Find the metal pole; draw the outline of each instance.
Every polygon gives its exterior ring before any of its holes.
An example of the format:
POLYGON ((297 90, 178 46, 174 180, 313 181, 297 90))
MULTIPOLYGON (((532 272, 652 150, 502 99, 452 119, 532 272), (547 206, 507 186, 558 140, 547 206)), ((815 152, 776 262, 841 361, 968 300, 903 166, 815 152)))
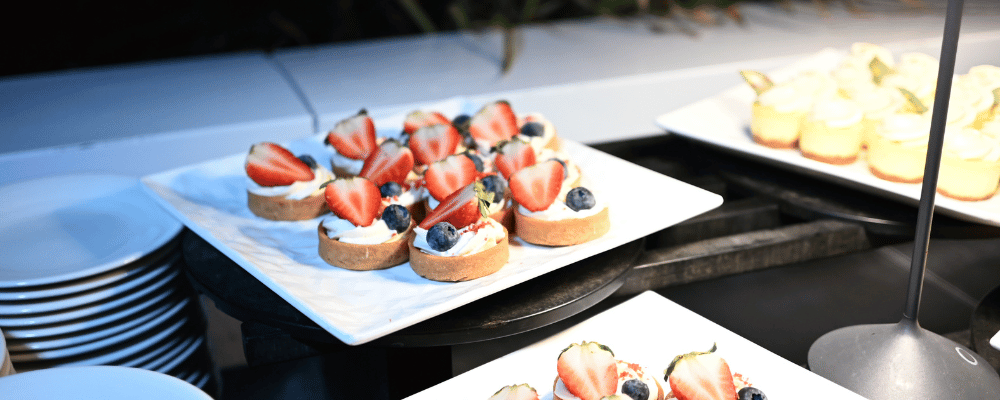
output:
POLYGON ((944 30, 934 104, 933 108, 926 162, 919 206, 907 297, 903 319, 915 322, 918 314, 926 264, 938 177, 949 101, 961 23, 964 0, 949 0, 944 30))

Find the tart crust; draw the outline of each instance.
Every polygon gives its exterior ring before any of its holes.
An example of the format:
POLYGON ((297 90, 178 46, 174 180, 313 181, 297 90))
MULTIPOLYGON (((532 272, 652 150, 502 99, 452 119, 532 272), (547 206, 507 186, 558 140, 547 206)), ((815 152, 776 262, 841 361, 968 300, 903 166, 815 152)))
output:
POLYGON ((402 233, 403 237, 397 240, 380 244, 364 245, 348 243, 329 238, 321 222, 318 227, 319 244, 318 248, 319 254, 324 261, 333 266, 356 271, 369 271, 389 268, 406 262, 409 258, 409 251, 406 244, 412 241, 415 234, 412 229, 417 225, 411 220, 410 226, 402 233))
POLYGON ((602 236, 610 230, 609 210, 606 206, 602 211, 587 217, 551 221, 534 218, 515 212, 515 224, 519 237, 528 242, 533 244, 551 246, 562 246, 573 245, 587 242, 602 236))
POLYGON ((428 254, 413 246, 415 235, 407 241, 410 254, 410 266, 417 274, 431 280, 448 282, 465 281, 482 277, 495 273, 507 263, 509 256, 508 233, 505 228, 505 236, 498 241, 496 245, 484 250, 470 255, 455 257, 445 257, 428 254))
POLYGON ((282 196, 261 196, 247 191, 248 199, 248 207, 255 215, 269 220, 280 221, 294 221, 311 219, 325 214, 329 212, 325 197, 322 192, 313 195, 301 200, 294 200, 288 199, 282 196))

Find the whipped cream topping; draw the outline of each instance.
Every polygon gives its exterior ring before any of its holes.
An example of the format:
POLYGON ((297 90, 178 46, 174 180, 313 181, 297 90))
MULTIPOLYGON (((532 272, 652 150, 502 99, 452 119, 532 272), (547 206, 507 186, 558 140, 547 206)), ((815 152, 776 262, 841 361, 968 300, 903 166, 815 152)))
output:
POLYGON ((854 98, 876 89, 878 87, 873 81, 873 77, 867 65, 853 64, 845 63, 833 71, 832 75, 839 89, 850 98, 854 98))
POLYGON ((877 133, 888 140, 910 144, 926 146, 930 128, 930 118, 924 115, 907 113, 903 114, 896 113, 886 116, 877 129, 877 133))
POLYGON ((556 136, 556 131, 554 125, 549 121, 540 113, 531 113, 520 119, 518 126, 520 127, 529 122, 535 122, 543 124, 543 135, 532 137, 521 135, 519 137, 528 141, 528 142, 537 154, 543 151, 544 147, 556 136))
POLYGON ((794 77, 789 84, 795 87, 804 94, 813 98, 825 98, 837 95, 837 86, 832 76, 828 73, 816 71, 805 71, 794 77))
POLYGON ((866 117, 873 120, 880 120, 887 115, 897 112, 905 105, 905 99, 899 91, 883 87, 877 87, 869 92, 863 93, 854 98, 866 117))
MULTIPOLYGON (((977 116, 977 112, 969 105, 960 101, 953 101, 949 99, 946 124, 947 126, 966 127, 973 124, 977 116)), ((929 110, 925 114, 929 119, 932 112, 934 103, 930 101, 927 105, 929 110)))
POLYGON ((769 89, 758 96, 757 102, 763 106, 767 106, 772 107, 778 111, 783 113, 806 112, 812 105, 812 98, 795 87, 787 84, 779 84, 769 89))
POLYGON ((340 154, 331 146, 327 147, 333 151, 330 160, 331 164, 336 168, 342 169, 353 175, 358 175, 363 167, 365 159, 357 160, 353 159, 340 154))
POLYGON ((445 257, 464 256, 477 253, 493 247, 501 240, 506 240, 503 226, 495 220, 481 217, 479 221, 469 226, 458 229, 459 239, 453 247, 442 252, 437 251, 431 248, 427 241, 427 230, 418 227, 414 228, 415 236, 414 247, 428 254, 445 257))
POLYGON ((320 165, 317 169, 313 170, 314 178, 309 181, 296 181, 290 185, 269 187, 261 186, 247 176, 247 191, 256 195, 269 197, 282 196, 290 200, 301 200, 314 195, 322 194, 323 190, 319 186, 328 181, 334 179, 334 174, 327 169, 320 165))
MULTIPOLYGON (((660 394, 656 378, 649 374, 645 373, 642 367, 637 364, 625 362, 621 360, 616 360, 617 367, 619 376, 617 385, 616 394, 623 394, 622 387, 627 380, 638 379, 645 383, 649 391, 649 395, 648 399, 654 400, 658 398, 660 394)), ((579 397, 571 393, 560 377, 555 384, 554 394, 565 400, 579 400, 579 397)))
MULTIPOLYGON (((943 152, 958 158, 967 160, 978 159, 985 159, 989 156, 996 157, 996 148, 997 143, 979 132, 978 130, 971 128, 946 127, 943 146, 943 152)), ((998 161, 994 157, 988 161, 998 161)))
POLYGON ((322 226, 326 231, 328 237, 342 242, 363 245, 368 245, 384 243, 398 240, 404 236, 391 229, 390 229, 384 221, 380 219, 376 219, 368 226, 356 226, 348 220, 342 219, 332 214, 325 217, 321 222, 322 226))
POLYGON ((809 118, 815 121, 820 121, 831 127, 846 127, 860 123, 863 117, 863 113, 860 107, 854 101, 838 98, 818 99, 810 111, 809 118))
MULTIPOLYGON (((522 205, 518 205, 518 212, 524 215, 535 219, 553 221, 577 218, 584 218, 598 214, 607 207, 606 203, 600 200, 600 198, 595 192, 594 195, 596 201, 594 207, 585 210, 575 211, 567 206, 565 202, 559 199, 555 200, 547 209, 535 212, 530 211, 522 205)), ((561 199, 565 199, 564 195, 561 199)))
POLYGON ((967 78, 958 77, 955 80, 950 93, 949 105, 956 103, 962 103, 967 105, 977 113, 985 111, 992 107, 994 100, 991 90, 967 78))
POLYGON ((418 187, 414 186, 407 190, 403 191, 400 195, 386 198, 387 197, 382 198, 382 201, 385 206, 392 204, 397 204, 408 207, 428 197, 427 191, 425 187, 418 187))
POLYGON ((881 86, 892 88, 902 88, 909 91, 923 101, 929 100, 936 90, 936 79, 924 79, 912 76, 900 74, 891 74, 882 79, 881 86))

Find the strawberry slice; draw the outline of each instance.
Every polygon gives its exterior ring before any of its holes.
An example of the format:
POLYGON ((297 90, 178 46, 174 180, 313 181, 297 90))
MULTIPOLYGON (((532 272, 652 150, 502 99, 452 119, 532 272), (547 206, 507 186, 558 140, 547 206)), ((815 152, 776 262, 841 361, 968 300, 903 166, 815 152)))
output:
POLYGON ((567 389, 582 400, 597 400, 616 393, 618 384, 618 371, 616 361, 613 353, 608 347, 595 342, 583 342, 579 344, 572 344, 559 355, 557 362, 557 372, 567 389))
POLYGON ((382 204, 379 189, 375 184, 365 178, 357 177, 337 178, 327 183, 325 190, 325 198, 330 209, 335 215, 350 222, 356 226, 369 226, 374 222, 379 213, 382 204))
POLYGON ((245 169, 248 177, 258 184, 265 187, 286 186, 298 181, 311 181, 314 177, 314 173, 307 164, 294 156, 291 152, 277 144, 269 142, 263 142, 252 145, 245 163, 245 169))
POLYGON ((412 135, 409 140, 409 146, 413 153, 415 161, 418 165, 426 165, 442 159, 454 153, 461 140, 461 136, 455 127, 449 124, 436 124, 419 128, 412 135))
POLYGON ((527 384, 521 384, 517 385, 509 385, 502 388, 489 398, 488 400, 539 400, 536 390, 527 384))
POLYGON ((552 159, 530 166, 526 167, 511 175, 510 182, 510 188, 513 198, 528 210, 533 212, 545 210, 554 202, 561 189, 564 171, 562 164, 556 160, 552 159))
POLYGON ((440 124, 450 125, 451 121, 441 113, 437 112, 428 112, 417 110, 408 114, 404 122, 404 132, 410 134, 425 126, 440 124))
POLYGON ((502 140, 510 139, 519 133, 516 117, 510 105, 507 101, 501 100, 486 105, 471 118, 469 131, 480 147, 492 147, 502 140))
POLYGON ((533 149, 527 142, 517 139, 513 139, 502 143, 498 146, 498 153, 494 161, 494 163, 505 179, 509 179, 512 174, 527 166, 536 164, 536 157, 533 149))
POLYGON ((357 115, 345 119, 337 123, 335 127, 329 132, 324 142, 334 147, 338 153, 346 157, 357 160, 365 160, 376 148, 376 132, 373 120, 367 114, 366 110, 362 109, 357 115))
POLYGON ((664 379, 668 380, 675 397, 679 400, 734 400, 737 395, 731 371, 726 361, 715 353, 717 348, 714 344, 712 349, 707 352, 693 352, 675 357, 668 368, 664 379))
POLYGON ((372 181, 376 186, 380 186, 387 182, 392 181, 402 185, 409 172, 414 168, 414 158, 411 150, 401 145, 398 141, 390 139, 384 142, 367 158, 359 175, 372 181))
POLYGON ((436 199, 443 199, 447 197, 455 191, 475 181, 478 177, 478 173, 472 160, 462 154, 449 156, 430 165, 424 175, 427 189, 432 196, 436 199))
POLYGON ((419 224, 419 228, 429 229, 439 222, 448 222, 458 229, 468 226, 479 220, 481 215, 479 207, 479 201, 475 191, 475 183, 471 183, 455 191, 451 195, 446 197, 435 209, 430 211, 419 224))

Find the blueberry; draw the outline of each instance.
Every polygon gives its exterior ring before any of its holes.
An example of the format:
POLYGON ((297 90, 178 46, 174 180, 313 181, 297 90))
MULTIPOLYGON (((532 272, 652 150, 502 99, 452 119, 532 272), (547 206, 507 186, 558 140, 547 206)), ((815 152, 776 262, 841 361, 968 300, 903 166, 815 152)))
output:
POLYGON ((404 132, 402 132, 401 134, 400 132, 400 137, 399 141, 402 146, 407 147, 408 147, 408 143, 410 139, 411 135, 404 132))
POLYGON ((763 392, 759 389, 755 387, 745 387, 738 392, 738 400, 767 400, 767 399, 763 392))
POLYGON ((389 181, 384 184, 379 188, 381 197, 389 197, 398 196, 402 194, 402 189, 401 185, 393 181, 389 181))
POLYGON ((318 165, 315 160, 314 158, 309 155, 305 154, 298 156, 299 161, 300 160, 306 164, 309 168, 313 170, 317 169, 318 165))
POLYGON ((559 162, 563 167, 563 179, 567 179, 569 170, 567 163, 566 165, 566 162, 560 159, 553 157, 546 161, 551 161, 553 160, 559 162))
POLYGON ((596 205, 595 199, 592 193, 587 189, 583 187, 576 187, 569 191, 566 196, 566 203, 569 208, 578 211, 590 209, 596 205))
POLYGON ((528 122, 521 127, 520 134, 531 137, 540 137, 544 135, 544 124, 537 122, 528 122))
POLYGON ((464 114, 455 117, 452 121, 452 125, 460 132, 468 132, 471 124, 471 116, 464 114))
POLYGON ((496 175, 489 175, 481 179, 482 183, 486 192, 494 193, 493 201, 490 203, 500 201, 504 196, 506 189, 506 185, 500 177, 496 175))
POLYGON ((623 383, 622 389, 622 393, 630 397, 634 400, 648 400, 650 394, 648 386, 640 380, 636 379, 631 379, 623 383))
POLYGON ((459 236, 455 227, 451 224, 447 222, 439 222, 432 227, 427 233, 427 242, 432 249, 436 251, 445 251, 451 248, 457 243, 459 236))
POLYGON ((389 228, 394 230, 398 233, 404 232, 409 226, 411 221, 409 212, 404 206, 397 204, 392 204, 384 209, 381 219, 384 221, 389 228))
POLYGON ((484 172, 484 167, 482 159, 471 151, 467 151, 462 154, 471 159, 474 164, 475 168, 478 172, 484 172))

